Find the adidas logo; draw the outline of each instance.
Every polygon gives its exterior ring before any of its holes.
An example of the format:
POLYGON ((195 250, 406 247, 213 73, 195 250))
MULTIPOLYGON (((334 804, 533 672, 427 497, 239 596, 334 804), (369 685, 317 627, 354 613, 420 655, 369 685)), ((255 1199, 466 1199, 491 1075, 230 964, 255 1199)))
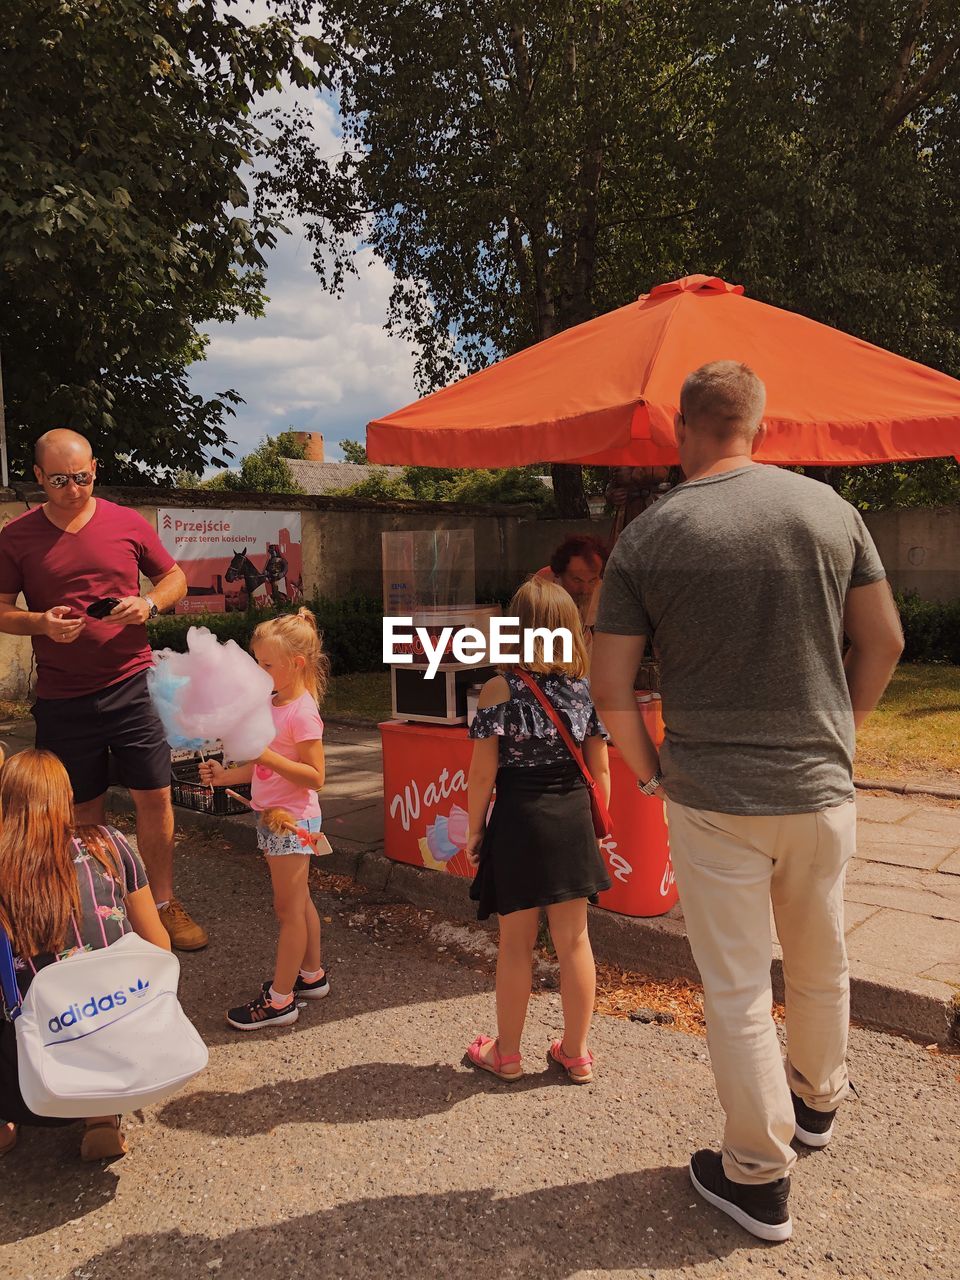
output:
MULTIPOLYGON (((121 990, 105 993, 98 997, 93 995, 85 1002, 72 1004, 60 1014, 48 1020, 49 1030, 55 1034, 72 1027, 84 1020, 89 1020, 110 1012, 128 1003, 128 995, 121 990)), ((128 987, 127 992, 135 999, 141 999, 148 994, 150 983, 138 977, 136 984, 128 987)))

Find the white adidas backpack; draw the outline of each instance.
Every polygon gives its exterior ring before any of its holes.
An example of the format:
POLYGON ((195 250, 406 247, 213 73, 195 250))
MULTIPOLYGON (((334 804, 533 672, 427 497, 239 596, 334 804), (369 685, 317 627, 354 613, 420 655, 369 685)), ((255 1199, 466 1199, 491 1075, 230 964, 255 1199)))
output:
POLYGON ((208 1064, 208 1050, 177 999, 180 968, 178 958, 131 932, 107 947, 83 952, 43 968, 36 974, 21 1003, 16 990, 11 948, 5 932, 0 929, 0 970, 4 977, 4 1002, 16 1028, 19 1082, 25 1103, 38 1116, 78 1118, 128 1112, 172 1096, 208 1064))

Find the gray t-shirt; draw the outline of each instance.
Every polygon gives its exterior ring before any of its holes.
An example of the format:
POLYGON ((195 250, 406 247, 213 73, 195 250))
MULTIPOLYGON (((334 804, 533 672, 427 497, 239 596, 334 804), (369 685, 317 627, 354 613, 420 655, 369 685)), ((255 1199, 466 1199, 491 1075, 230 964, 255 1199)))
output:
POLYGON ((661 753, 665 792, 671 800, 697 809, 741 815, 783 814, 816 811, 851 799, 855 729, 842 660, 842 614, 848 589, 882 580, 886 573, 858 511, 824 484, 770 465, 749 466, 681 485, 633 521, 620 537, 605 571, 597 624, 599 632, 647 636, 660 664, 666 738, 661 753))

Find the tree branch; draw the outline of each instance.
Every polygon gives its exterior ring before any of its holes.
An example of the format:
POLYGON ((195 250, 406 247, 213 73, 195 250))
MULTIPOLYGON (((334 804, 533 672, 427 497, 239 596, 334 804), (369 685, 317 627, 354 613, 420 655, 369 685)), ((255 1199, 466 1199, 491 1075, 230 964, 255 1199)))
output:
POLYGON ((878 133, 878 141, 886 141, 913 111, 927 102, 940 89, 955 65, 960 65, 960 32, 950 40, 933 56, 926 69, 910 87, 901 90, 898 96, 891 101, 889 97, 885 105, 885 112, 878 133))
POLYGON ((895 63, 892 81, 884 97, 883 106, 884 116, 892 112, 901 96, 906 75, 915 53, 921 25, 929 7, 929 0, 919 0, 907 19, 901 39, 899 51, 895 63))

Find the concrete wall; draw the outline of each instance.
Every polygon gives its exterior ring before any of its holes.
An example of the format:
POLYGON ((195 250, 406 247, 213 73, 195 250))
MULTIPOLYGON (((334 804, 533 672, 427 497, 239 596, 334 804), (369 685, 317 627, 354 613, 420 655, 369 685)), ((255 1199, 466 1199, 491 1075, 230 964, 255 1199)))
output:
MULTIPOLYGON (((426 503, 373 502, 357 499, 120 488, 102 488, 101 495, 137 509, 155 527, 157 507, 187 507, 300 510, 302 517, 304 587, 307 595, 318 594, 333 597, 361 594, 381 596, 381 532, 470 527, 475 535, 477 592, 480 597, 510 593, 525 575, 548 563, 553 548, 571 532, 590 532, 605 538, 609 531, 608 520, 580 521, 537 520, 526 507, 455 507, 426 503)), ((864 517, 896 590, 914 590, 927 599, 960 598, 960 506, 875 513, 864 517)), ((0 698, 26 698, 32 683, 32 651, 28 639, 0 635, 0 698)), ((0 527, 43 499, 39 489, 0 490, 0 527)))
POLYGON ((875 541, 893 587, 899 591, 914 591, 923 598, 946 601, 960 598, 960 506, 929 508, 912 508, 867 514, 864 519, 875 541))
POLYGON ((379 597, 382 589, 381 533, 408 530, 472 528, 474 532, 477 594, 481 597, 511 592, 526 575, 546 565, 554 548, 570 533, 582 531, 606 534, 606 526, 598 523, 543 520, 517 515, 463 515, 427 513, 391 513, 380 510, 357 511, 303 511, 304 585, 316 588, 318 594, 335 597, 360 593, 379 597))
MULTIPOLYGON (((607 522, 536 520, 525 507, 450 507, 426 503, 372 503, 366 500, 274 495, 235 494, 103 487, 97 493, 138 510, 155 528, 157 507, 184 507, 301 510, 305 594, 337 597, 360 594, 381 597, 381 532, 465 527, 474 529, 478 596, 511 592, 526 575, 548 563, 553 548, 571 532, 586 531, 606 536, 607 522)), ((0 699, 28 698, 33 684, 32 648, 29 639, 0 634, 0 699)), ((44 499, 40 490, 33 488, 0 491, 0 527, 44 499)))

